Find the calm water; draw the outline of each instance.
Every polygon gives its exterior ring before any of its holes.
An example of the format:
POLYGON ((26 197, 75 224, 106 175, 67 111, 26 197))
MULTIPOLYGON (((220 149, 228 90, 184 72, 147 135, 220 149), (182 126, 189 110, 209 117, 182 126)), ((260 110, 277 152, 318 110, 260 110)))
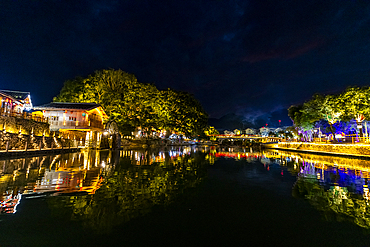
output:
POLYGON ((0 160, 0 246, 198 246, 370 246, 370 213, 369 196, 370 160, 352 159, 329 156, 308 155, 271 150, 260 153, 250 150, 199 148, 186 147, 151 151, 135 150, 90 152, 7 160, 0 160))

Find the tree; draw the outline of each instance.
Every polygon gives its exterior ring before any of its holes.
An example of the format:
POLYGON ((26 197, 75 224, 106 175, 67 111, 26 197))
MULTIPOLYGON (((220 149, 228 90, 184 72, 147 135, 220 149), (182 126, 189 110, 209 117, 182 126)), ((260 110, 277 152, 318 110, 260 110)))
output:
POLYGON ((191 95, 185 92, 178 92, 171 89, 167 89, 169 90, 161 91, 160 95, 159 104, 157 104, 158 120, 161 128, 183 133, 188 137, 203 134, 204 130, 208 127, 208 115, 203 109, 199 102, 191 95))
POLYGON ((344 112, 342 107, 341 109, 340 99, 338 96, 334 95, 326 95, 324 99, 321 106, 321 113, 324 118, 329 124, 333 137, 334 141, 337 142, 335 135, 335 129, 333 128, 333 124, 340 120, 341 114, 342 116, 344 112))
POLYGON ((219 133, 213 126, 209 126, 204 132, 204 134, 210 138, 210 140, 214 141, 218 138, 216 138, 215 135, 219 135, 219 133))
POLYGON ((80 77, 76 77, 76 78, 71 80, 67 80, 64 84, 63 88, 61 90, 59 95, 53 98, 54 103, 55 102, 69 102, 76 103, 80 102, 84 100, 83 94, 84 88, 84 78, 80 77))
POLYGON ((190 136, 198 135, 199 133, 203 133, 208 125, 208 117, 198 101, 191 95, 187 93, 174 91, 170 89, 164 91, 160 91, 152 84, 142 83, 138 82, 135 76, 121 70, 108 69, 96 71, 85 79, 79 77, 73 80, 66 82, 59 95, 53 101, 68 102, 94 102, 102 105, 109 116, 109 120, 115 120, 121 132, 131 132, 137 127, 147 132, 153 129, 167 129, 180 132, 190 136))
POLYGON ((358 128, 360 129, 360 134, 362 137, 362 123, 365 119, 369 119, 370 115, 370 87, 364 87, 361 88, 357 87, 348 87, 340 96, 341 103, 341 107, 343 108, 345 114, 344 114, 347 120, 354 119, 356 120, 358 128))
POLYGON ((325 119, 328 123, 333 136, 334 141, 337 142, 335 135, 335 130, 333 126, 337 121, 340 121, 340 117, 342 116, 344 112, 341 106, 340 101, 340 97, 336 95, 328 95, 324 96, 319 94, 315 94, 308 102, 304 103, 302 111, 308 119, 307 121, 311 123, 317 122, 321 119, 325 119))
POLYGON ((312 115, 309 107, 306 105, 302 105, 298 106, 291 106, 288 110, 288 114, 289 116, 292 120, 297 129, 298 134, 302 134, 305 140, 308 141, 312 139, 312 130, 314 126, 314 122, 316 121, 317 117, 312 115))
POLYGON ((325 119, 328 123, 333 136, 334 141, 337 142, 335 135, 335 130, 333 126, 336 122, 340 121, 340 117, 344 114, 343 106, 341 99, 338 95, 328 95, 324 96, 319 94, 315 94, 311 99, 300 106, 291 106, 288 110, 288 114, 294 122, 294 125, 303 130, 303 132, 309 132, 312 137, 312 130, 315 124, 322 119, 325 119))

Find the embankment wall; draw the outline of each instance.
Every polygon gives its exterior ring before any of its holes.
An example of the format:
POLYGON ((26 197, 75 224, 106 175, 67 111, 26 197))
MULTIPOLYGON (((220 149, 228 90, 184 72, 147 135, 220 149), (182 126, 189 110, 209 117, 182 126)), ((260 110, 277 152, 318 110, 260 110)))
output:
POLYGON ((1 127, 0 131, 6 130, 6 132, 11 133, 19 134, 20 130, 22 134, 31 135, 33 131, 34 136, 50 136, 49 124, 48 123, 38 122, 31 120, 14 117, 2 116, 0 116, 0 127, 1 127))
POLYGON ((293 150, 302 151, 306 150, 311 151, 331 153, 338 153, 342 154, 355 155, 370 156, 370 144, 328 144, 322 143, 324 144, 312 143, 290 142, 280 142, 282 143, 272 144, 267 145, 264 147, 271 148, 280 148, 293 150))

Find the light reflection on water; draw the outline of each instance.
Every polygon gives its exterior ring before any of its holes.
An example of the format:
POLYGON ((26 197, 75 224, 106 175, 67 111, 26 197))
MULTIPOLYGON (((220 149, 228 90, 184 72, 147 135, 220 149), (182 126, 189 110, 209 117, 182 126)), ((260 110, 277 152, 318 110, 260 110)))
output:
MULTIPOLYGON (((270 164, 278 164, 283 167, 287 167, 288 172, 298 178, 294 185, 292 191, 293 196, 297 198, 303 198, 309 201, 317 210, 322 211, 324 216, 327 220, 350 221, 366 229, 370 229, 369 181, 370 175, 370 160, 338 156, 327 156, 289 152, 278 150, 268 150, 258 153, 246 153, 241 150, 233 152, 217 151, 214 149, 209 153, 215 157, 226 157, 236 159, 245 159, 250 162, 257 160, 264 164, 266 170, 270 170, 270 164)), ((284 175, 282 170, 280 175, 284 175)))
POLYGON ((184 189, 194 187, 205 177, 204 155, 196 158, 197 151, 201 156, 202 154, 198 148, 184 147, 178 147, 160 151, 133 150, 86 152, 27 158, 4 160, 0 161, 0 186, 1 214, 16 213, 16 207, 21 202, 21 198, 32 199, 43 197, 47 198, 48 205, 55 215, 67 216, 97 230, 108 230, 112 226, 149 212, 154 205, 168 205, 184 189))
MULTIPOLYGON (((41 197, 46 198, 49 207, 55 217, 64 217, 79 222, 86 227, 101 231, 107 231, 114 226, 151 212, 156 206, 165 207, 177 201, 180 195, 198 186, 207 176, 207 166, 212 165, 220 159, 244 160, 248 163, 262 164, 265 170, 269 171, 271 166, 281 166, 281 177, 288 175, 297 177, 291 192, 295 198, 306 200, 329 220, 350 221, 366 229, 370 229, 369 195, 370 160, 303 154, 273 150, 254 152, 249 149, 229 149, 203 148, 179 147, 165 150, 122 150, 118 152, 103 151, 99 152, 88 152, 5 160, 0 160, 0 188, 1 214, 17 213, 17 207, 22 201, 41 197)), ((250 173, 245 175, 251 177, 256 176, 250 173)))

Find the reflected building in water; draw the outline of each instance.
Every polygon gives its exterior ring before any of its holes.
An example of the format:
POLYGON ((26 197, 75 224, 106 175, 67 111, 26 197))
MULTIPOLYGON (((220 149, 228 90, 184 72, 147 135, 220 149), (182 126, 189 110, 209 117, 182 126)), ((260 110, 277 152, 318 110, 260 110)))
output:
POLYGON ((33 191, 38 193, 47 192, 59 192, 68 193, 82 191, 90 193, 94 193, 99 187, 102 180, 101 177, 101 173, 106 169, 107 159, 110 159, 109 155, 100 158, 99 153, 93 153, 83 152, 85 153, 73 154, 67 158, 63 158, 59 156, 55 156, 48 168, 46 168, 42 178, 37 181, 33 191))
POLYGON ((2 213, 15 213, 18 204, 27 198, 46 196, 52 210, 68 209, 74 217, 99 230, 104 229, 105 225, 113 226, 149 212, 154 205, 167 205, 171 203, 186 190, 197 187, 207 175, 207 165, 216 163, 218 159, 228 159, 245 160, 247 164, 253 163, 268 173, 278 171, 283 176, 293 175, 297 178, 292 189, 292 195, 309 201, 314 207, 328 215, 333 215, 344 217, 365 228, 370 228, 369 185, 370 160, 354 159, 341 157, 312 155, 277 151, 252 152, 248 149, 219 149, 212 147, 171 147, 161 150, 130 150, 90 152, 7 160, 0 161, 0 205, 2 213))
MULTIPOLYGON (((289 152, 277 150, 267 150, 260 153, 250 153, 236 150, 232 152, 218 151, 213 150, 209 153, 214 157, 224 157, 238 159, 249 159, 252 157, 259 160, 267 171, 270 171, 270 165, 285 167, 290 174, 297 177, 297 179, 292 190, 293 196, 306 199, 318 210, 323 212, 326 218, 336 217, 340 221, 344 219, 351 221, 360 226, 365 228, 370 229, 369 179, 370 175, 370 160, 366 159, 354 158, 339 156, 327 156, 289 152)), ((281 175, 285 174, 282 168, 281 175)))
POLYGON ((120 157, 125 158, 130 158, 132 165, 151 165, 154 163, 161 163, 166 161, 166 159, 175 159, 183 157, 199 150, 204 150, 203 148, 199 148, 187 146, 180 146, 176 147, 169 147, 163 150, 142 150, 144 149, 136 150, 124 150, 120 151, 120 157))
POLYGON ((62 193, 81 192, 94 193, 99 187, 105 175, 110 171, 115 161, 111 152, 82 152, 80 153, 72 153, 60 155, 4 160, 0 161, 0 195, 0 207, 2 213, 16 213, 16 207, 19 203, 22 195, 27 197, 40 196, 46 193, 62 193))
POLYGON ((16 213, 15 207, 19 204, 22 195, 28 198, 50 195, 57 195, 63 193, 73 193, 84 192, 90 194, 94 194, 100 187, 106 178, 110 176, 116 165, 123 159, 128 158, 131 164, 137 166, 149 166, 155 163, 164 163, 169 160, 176 160, 197 151, 197 149, 186 147, 178 147, 165 150, 158 150, 154 152, 147 150, 123 150, 114 152, 106 151, 84 152, 16 159, 0 160, 0 208, 2 213, 16 213))

